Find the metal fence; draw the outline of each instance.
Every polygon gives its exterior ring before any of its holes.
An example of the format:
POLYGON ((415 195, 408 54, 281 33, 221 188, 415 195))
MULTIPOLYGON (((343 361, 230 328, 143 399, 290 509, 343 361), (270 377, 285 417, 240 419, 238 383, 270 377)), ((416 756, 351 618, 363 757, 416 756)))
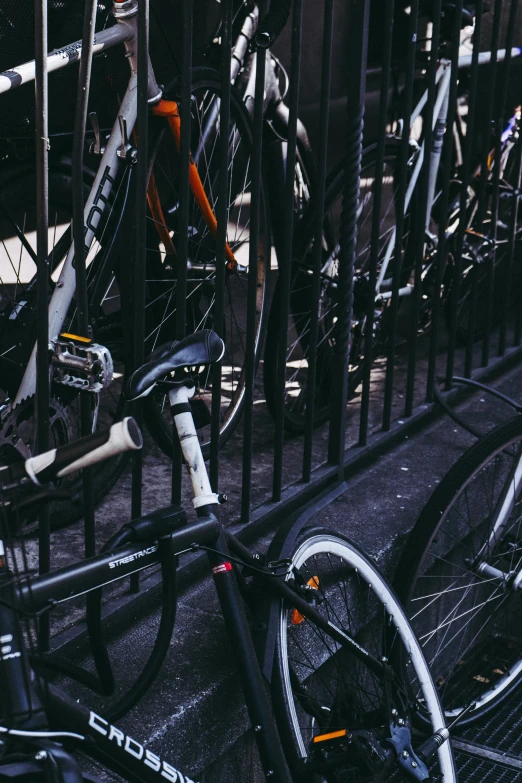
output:
MULTIPOLYGON (((19 459, 29 449, 43 450, 122 415, 121 380, 159 346, 203 327, 221 334, 227 347, 221 365, 199 369, 199 396, 211 409, 210 417, 195 407, 215 491, 229 492, 230 522, 256 527, 271 524, 347 473, 352 465, 434 410, 435 391, 451 392, 453 375, 480 377, 518 354, 522 333, 519 202, 521 177, 520 88, 522 28, 517 1, 467 4, 415 0, 407 7, 393 0, 293 1, 289 23, 271 49, 259 31, 268 4, 222 0, 218 8, 186 0, 176 4, 138 0, 137 42, 127 43, 127 57, 137 69, 136 107, 119 110, 119 169, 100 201, 85 202, 109 127, 93 118, 93 130, 86 130, 88 106, 103 116, 99 87, 89 89, 92 57, 100 48, 100 6, 85 2, 82 51, 62 43, 61 57, 80 61, 74 133, 48 134, 58 102, 48 100, 47 26, 46 3, 35 0, 36 128, 34 145, 14 131, 2 141, 1 264, 7 280, 1 315, 1 350, 6 396, 2 411, 2 455, 19 459), (64 252, 63 227, 71 218, 77 293, 58 328, 110 347, 119 380, 98 395, 57 382, 55 353, 49 351, 50 295, 60 289, 64 252), (27 404, 19 386, 36 339, 36 399, 22 421, 37 422, 37 441, 15 431, 23 426, 14 403, 27 404), (35 163, 37 196, 18 195, 15 186, 35 163), (165 83, 160 104, 147 65, 149 47, 152 67, 165 83), (85 243, 92 208, 99 211, 91 249, 85 243), (26 253, 33 260, 32 272, 20 273, 26 253), (19 256, 8 250, 15 238, 21 247, 19 256), (16 353, 16 372, 7 364, 16 353)), ((133 405, 133 414, 172 459, 172 501, 183 500, 181 456, 173 445, 166 402, 159 392, 133 405)), ((110 475, 84 472, 83 495, 74 508, 83 507, 86 556, 97 549, 94 505, 121 467, 112 465, 110 475)), ((116 49, 93 58, 104 85, 118 100, 126 77, 116 49)), ((140 516, 148 455, 135 452, 129 515, 140 516)), ((50 568, 50 515, 47 509, 39 519, 39 568, 50 568)), ((2 93, 31 78, 12 63, 0 77, 2 93)), ((101 25, 107 32, 110 7, 104 3, 101 25)), ((132 0, 115 3, 116 12, 134 7, 132 0)), ((42 627, 42 645, 48 644, 49 627, 42 627)))

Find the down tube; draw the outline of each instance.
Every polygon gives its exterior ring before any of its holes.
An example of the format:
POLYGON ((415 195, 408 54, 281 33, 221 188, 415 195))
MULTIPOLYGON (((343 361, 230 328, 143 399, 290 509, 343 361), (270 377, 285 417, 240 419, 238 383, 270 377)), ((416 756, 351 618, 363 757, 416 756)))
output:
POLYGON ((121 776, 130 783, 188 783, 195 783, 191 778, 183 774, 144 745, 128 735, 97 713, 69 699, 57 689, 51 686, 47 686, 45 697, 51 728, 57 731, 61 730, 64 725, 68 727, 67 731, 77 734, 83 738, 75 748, 99 762, 115 773, 121 776))
MULTIPOLYGON (((121 144, 121 136, 118 119, 112 130, 109 140, 85 207, 84 215, 87 228, 85 238, 87 251, 93 240, 95 231, 101 218, 114 182, 119 163, 117 151, 121 144)), ((59 334, 73 298, 76 285, 74 266, 74 247, 71 246, 49 305, 49 336, 51 340, 59 334)), ((131 134, 136 118, 136 97, 137 77, 133 74, 130 79, 119 113, 126 118, 128 134, 131 134)), ((34 347, 15 400, 15 405, 35 393, 36 348, 34 347)))

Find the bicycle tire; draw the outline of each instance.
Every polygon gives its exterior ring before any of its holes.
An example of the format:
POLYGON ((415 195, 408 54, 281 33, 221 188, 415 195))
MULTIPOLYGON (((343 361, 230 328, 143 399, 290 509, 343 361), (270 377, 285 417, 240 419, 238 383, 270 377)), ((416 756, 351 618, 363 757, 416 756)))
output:
MULTIPOLYGON (((391 705, 385 706, 386 698, 383 682, 355 657, 321 632, 287 603, 282 602, 279 608, 276 653, 273 682, 273 698, 274 710, 286 758, 295 781, 314 780, 321 781, 356 780, 361 782, 389 780, 396 771, 395 764, 384 772, 382 767, 371 772, 360 761, 364 758, 349 748, 337 758, 338 765, 327 774, 324 770, 315 776, 310 767, 305 775, 304 765, 311 756, 310 743, 314 736, 346 729, 350 735, 363 728, 372 731, 376 741, 382 740, 389 727, 386 715, 391 705)), ((292 577, 301 585, 307 585, 309 601, 380 660, 385 655, 392 664, 397 678, 392 703, 398 707, 397 695, 403 686, 408 695, 399 708, 399 716, 407 725, 411 722, 404 705, 411 699, 424 699, 424 712, 434 731, 444 726, 442 709, 426 663, 397 597, 373 563, 345 536, 323 528, 312 528, 302 532, 290 558, 287 580, 292 577), (410 664, 404 669, 398 653, 405 644, 410 664), (390 633, 390 621, 395 627, 390 633)), ((456 780, 450 745, 446 742, 438 751, 438 759, 433 760, 447 783, 456 780)), ((413 740, 415 750, 421 740, 416 733, 413 740)))
MULTIPOLYGON (((285 377, 284 414, 285 429, 299 435, 305 429, 310 325, 310 314, 315 307, 312 290, 312 257, 316 219, 316 208, 312 202, 296 228, 294 242, 290 294, 290 311, 287 342, 287 365, 285 377)), ((329 176, 326 187, 322 278, 319 302, 319 321, 314 419, 314 427, 322 424, 329 419, 331 384, 335 349, 336 287, 341 209, 344 180, 344 168, 340 164, 329 176)), ((353 397, 362 379, 364 370, 365 328, 370 293, 368 283, 370 246, 373 205, 372 176, 377 160, 377 145, 372 145, 363 151, 361 169, 360 213, 358 218, 351 348, 349 362, 348 395, 353 397)), ((264 361, 264 389, 268 408, 274 418, 279 404, 277 392, 280 334, 280 314, 283 293, 279 279, 276 286, 268 320, 266 347, 264 361)), ((382 248, 395 224, 394 218, 389 220, 390 210, 395 210, 396 190, 393 185, 399 160, 399 148, 395 142, 386 145, 383 177, 393 186, 387 198, 385 189, 381 207, 383 231, 380 237, 382 248)), ((383 304, 375 307, 373 356, 378 355, 386 330, 385 324, 387 307, 383 304)), ((407 249, 409 237, 416 218, 415 204, 413 200, 406 217, 403 236, 403 247, 407 249)), ((408 257, 403 265, 403 277, 408 275, 411 265, 408 257)), ((388 269, 393 269, 393 256, 388 269)))
MULTIPOLYGON (((247 111, 236 91, 232 88, 231 107, 231 151, 227 241, 244 269, 234 274, 225 273, 225 352, 222 362, 222 389, 220 446, 224 445, 232 434, 242 413, 245 389, 245 356, 247 273, 249 246, 249 217, 245 211, 251 185, 248 175, 251 159, 253 139, 251 122, 247 111)), ((213 289, 216 274, 215 263, 215 244, 190 193, 190 216, 188 300, 186 332, 190 333, 205 328, 213 328, 215 301, 213 289)), ((217 181, 219 162, 215 156, 219 150, 218 113, 212 127, 202 125, 214 106, 219 106, 221 78, 219 73, 207 68, 194 68, 192 94, 191 149, 211 206, 215 210, 216 196, 212 183, 217 181)), ((175 297, 175 274, 163 250, 159 233, 152 227, 148 234, 148 264, 159 271, 162 279, 151 286, 150 299, 154 311, 150 315, 151 334, 145 340, 146 355, 159 344, 175 337, 175 306, 169 304, 175 297), (162 308, 165 301, 169 310, 162 308)), ((261 353, 267 313, 271 235, 265 185, 262 181, 256 276, 255 360, 256 367, 261 353)), ((178 153, 171 134, 165 133, 153 159, 152 170, 160 198, 167 231, 176 235, 177 166, 178 153)), ((165 393, 153 392, 147 399, 145 411, 148 428, 159 446, 170 456, 173 448, 171 416, 165 393)), ((211 369, 207 368, 201 376, 197 396, 210 402, 212 393, 211 369)), ((198 431, 203 452, 206 458, 210 450, 210 425, 198 431)), ((177 78, 165 91, 166 96, 179 101, 181 86, 177 78)))
MULTIPOLYGON (((23 165, 7 171, 0 183, 0 264, 2 271, 0 285, 2 301, 0 316, 0 371, 2 392, 14 399, 36 337, 36 265, 31 255, 36 249, 36 182, 34 169, 23 165)), ((59 160, 52 160, 49 172, 49 254, 52 280, 56 281, 61 264, 70 247, 70 224, 72 217, 72 178, 70 167, 59 160)), ((50 418, 51 445, 57 446, 76 439, 81 435, 78 393, 73 389, 53 384, 51 389, 50 418)), ((14 432, 30 449, 34 448, 34 401, 29 399, 16 406, 2 426, 0 450, 2 464, 22 458, 10 441, 14 432)), ((97 255, 105 243, 104 233, 108 223, 107 215, 98 228, 91 256, 94 261, 90 266, 88 276, 90 307, 98 322, 94 330, 94 339, 103 343, 107 317, 105 296, 91 295, 97 255)), ((122 382, 117 380, 94 400, 97 428, 109 427, 123 412, 122 382)), ((53 529, 78 518, 83 512, 82 479, 75 477, 67 481, 67 488, 73 495, 72 500, 52 503, 50 508, 51 524, 53 529)), ((125 457, 118 457, 101 464, 95 469, 94 490, 95 503, 99 501, 118 478, 125 461, 125 457)), ((35 519, 20 520, 19 532, 27 535, 37 531, 38 523, 35 519)), ((74 304, 63 327, 65 331, 73 331, 74 304)), ((122 358, 115 356, 116 369, 120 371, 122 358)), ((87 180, 83 191, 87 197, 89 190, 87 180)))
MULTIPOLYGON (((483 315, 488 312, 491 285, 493 288, 492 328, 498 325, 505 297, 504 291, 508 266, 508 248, 512 211, 516 203, 519 184, 516 179, 520 139, 507 146, 502 157, 500 174, 497 228, 496 240, 491 240, 488 233, 492 217, 492 179, 495 175, 495 166, 491 168, 488 178, 489 184, 486 196, 485 217, 482 223, 478 223, 476 216, 478 205, 479 181, 473 181, 469 189, 466 210, 467 231, 464 238, 463 263, 456 307, 456 336, 459 344, 467 345, 471 326, 473 320, 473 341, 482 339, 485 335, 487 319, 483 315)), ((457 201, 449 216, 448 225, 455 224, 460 218, 460 205, 457 201)), ((446 300, 446 320, 449 328, 451 324, 451 309, 453 301, 450 293, 446 300)), ((515 230, 515 241, 520 241, 520 213, 515 230)), ((456 231, 450 246, 450 252, 455 252, 456 231)), ((521 275, 514 264, 513 271, 519 284, 521 275)), ((516 301, 515 296, 508 293, 507 303, 516 301)))
POLYGON ((509 585, 477 572, 480 563, 484 562, 504 572, 520 569, 522 563, 512 542, 516 541, 520 522, 516 518, 520 500, 513 483, 513 510, 506 517, 507 533, 480 552, 492 529, 492 516, 503 494, 510 496, 510 472, 522 446, 522 416, 517 416, 492 430, 463 454, 442 480, 424 508, 410 535, 397 568, 395 587, 412 625, 423 647, 448 718, 456 717, 468 703, 476 702, 476 708, 461 719, 461 727, 471 723, 491 711, 520 684, 522 677, 522 640, 517 640, 516 631, 522 606, 516 592, 510 591, 509 585))

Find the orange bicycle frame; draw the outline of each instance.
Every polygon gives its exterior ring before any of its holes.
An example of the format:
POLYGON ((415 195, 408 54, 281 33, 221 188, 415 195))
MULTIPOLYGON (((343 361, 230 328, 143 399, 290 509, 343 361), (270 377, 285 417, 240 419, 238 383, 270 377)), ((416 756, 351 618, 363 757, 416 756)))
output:
MULTIPOLYGON (((217 220, 208 199, 196 165, 190 155, 189 170, 189 181, 191 190, 205 222, 213 238, 217 239, 217 220)), ((175 255, 175 249, 170 235, 167 229, 153 172, 148 183, 147 200, 159 234, 167 253, 175 255)), ((181 126, 178 103, 161 99, 158 104, 152 107, 152 115, 166 118, 175 141, 178 151, 180 150, 181 136, 181 126)), ((233 272, 237 269, 237 263, 232 250, 227 242, 225 248, 228 270, 233 272)))

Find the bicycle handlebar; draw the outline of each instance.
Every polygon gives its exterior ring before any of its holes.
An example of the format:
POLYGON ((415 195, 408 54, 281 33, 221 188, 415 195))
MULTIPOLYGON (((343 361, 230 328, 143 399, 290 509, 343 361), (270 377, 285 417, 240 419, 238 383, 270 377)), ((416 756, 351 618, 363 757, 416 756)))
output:
POLYGON ((5 467, 0 469, 0 484, 4 483, 3 476, 9 477, 8 482, 15 483, 28 478, 37 486, 50 483, 75 471, 85 468, 129 450, 140 450, 143 442, 141 432, 134 418, 127 417, 122 421, 112 425, 110 429, 95 433, 28 459, 24 462, 5 467))
POLYGON ((291 5, 291 0, 273 0, 271 7, 264 19, 260 24, 258 29, 254 37, 255 48, 267 49, 274 43, 284 27, 289 17, 291 5))

